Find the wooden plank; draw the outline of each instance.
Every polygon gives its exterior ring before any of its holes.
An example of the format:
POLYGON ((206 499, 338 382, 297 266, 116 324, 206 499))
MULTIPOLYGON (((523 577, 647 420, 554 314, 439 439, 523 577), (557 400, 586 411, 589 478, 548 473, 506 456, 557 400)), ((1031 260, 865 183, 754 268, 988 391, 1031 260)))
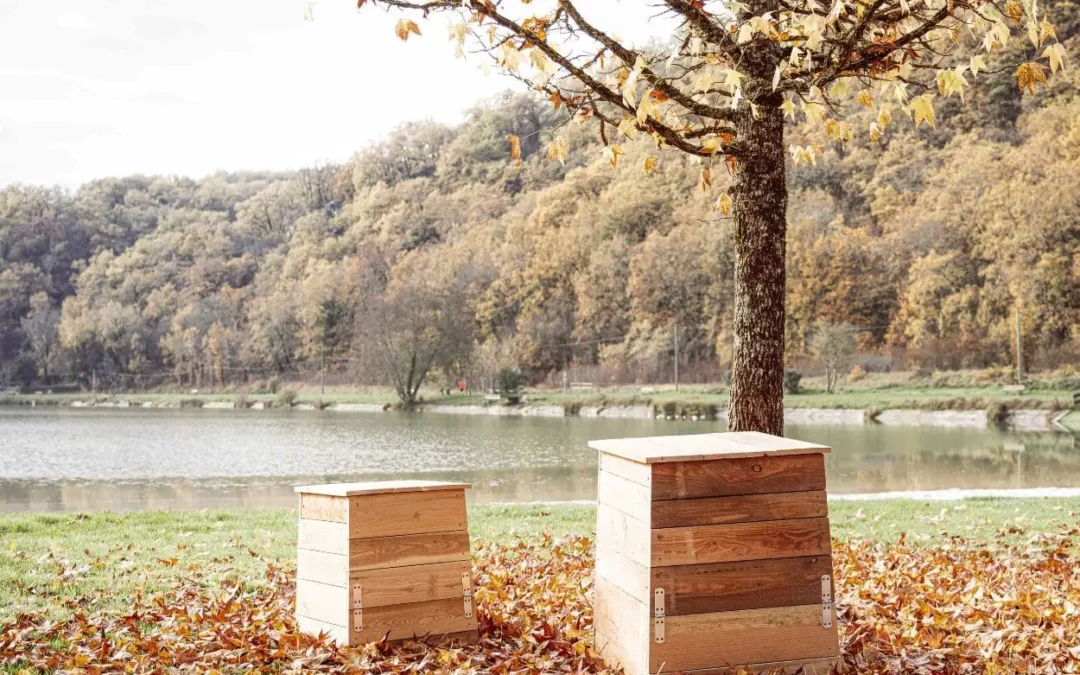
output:
POLYGON ((454 561, 470 560, 470 543, 467 529, 454 532, 426 533, 420 534, 377 538, 355 539, 346 542, 350 560, 350 571, 358 571, 372 569, 438 563, 454 561))
POLYGON ((594 584, 594 610, 593 625, 596 632, 607 636, 618 645, 618 649, 623 655, 637 661, 639 670, 644 670, 647 644, 649 639, 649 605, 629 595, 609 580, 601 576, 596 576, 594 584))
POLYGON ((810 605, 669 617, 665 619, 665 641, 661 644, 651 643, 650 668, 651 672, 703 669, 784 661, 808 660, 835 657, 839 653, 836 621, 828 629, 821 625, 822 611, 820 603, 810 605))
POLYGON ((652 517, 651 524, 653 528, 662 528, 802 518, 824 517, 828 515, 827 493, 823 489, 815 491, 744 495, 656 501, 652 502, 652 517))
POLYGON ((650 464, 750 457, 787 456, 828 453, 832 450, 828 446, 754 432, 721 433, 616 439, 591 441, 588 446, 603 452, 619 456, 632 461, 650 464))
POLYGON ((828 518, 805 519, 661 529, 652 531, 651 556, 653 567, 825 555, 832 553, 828 518))
POLYGON ((296 615, 302 616, 338 626, 348 626, 350 619, 350 598, 347 590, 339 587, 308 580, 300 580, 296 581, 296 615))
POLYGON ((297 550, 297 567, 296 578, 302 580, 308 580, 339 587, 343 589, 349 584, 349 560, 347 555, 302 549, 297 550))
POLYGON ((599 470, 610 473, 630 481, 647 487, 651 486, 652 478, 652 471, 649 465, 632 461, 609 453, 599 452, 599 470))
POLYGON ((305 494, 314 494, 341 497, 350 497, 363 495, 437 491, 442 490, 464 490, 472 487, 470 483, 418 480, 398 480, 396 481, 377 481, 346 483, 312 485, 295 487, 295 492, 305 494))
POLYGON ((298 548, 346 555, 349 551, 348 524, 319 520, 300 519, 298 525, 298 548))
POLYGON ((812 604, 821 600, 821 576, 833 574, 830 555, 735 562, 656 568, 652 570, 652 589, 664 588, 667 615, 672 616, 739 610, 812 604))
POLYGON ((610 637, 597 629, 594 635, 595 648, 600 657, 610 666, 622 668, 625 675, 650 675, 645 667, 647 663, 647 658, 643 645, 643 641, 635 645, 631 644, 623 645, 617 639, 610 637))
POLYGON ((465 494, 463 490, 437 490, 439 491, 375 494, 350 498, 349 531, 350 538, 397 536, 412 534, 467 530, 467 520, 465 494))
POLYGON ((838 667, 840 661, 838 657, 830 657, 819 659, 771 662, 767 663, 743 665, 732 667, 698 669, 683 671, 685 675, 743 675, 747 672, 754 673, 767 673, 771 675, 832 675, 838 667))
POLYGON ((349 588, 358 582, 361 586, 363 608, 413 603, 450 598, 462 599, 462 574, 469 575, 471 588, 471 560, 415 566, 389 568, 353 573, 349 588))
POLYGON ((416 603, 369 608, 365 607, 363 611, 363 627, 359 630, 354 630, 352 634, 352 645, 383 639, 396 640, 428 635, 440 635, 475 630, 477 625, 475 615, 471 618, 465 618, 463 601, 460 595, 456 598, 442 599, 416 603))
POLYGON ((344 626, 338 626, 321 621, 309 617, 299 616, 296 618, 298 630, 309 635, 316 636, 323 634, 327 635, 332 640, 341 645, 348 645, 348 628, 344 626))
POLYGON ((348 522, 349 506, 349 499, 342 497, 335 497, 318 494, 301 494, 299 510, 301 519, 318 520, 344 523, 348 522))
POLYGON ((653 481, 652 496, 654 500, 680 499, 753 494, 795 492, 826 490, 824 456, 820 454, 756 458, 745 458, 658 464, 653 466, 653 481))
POLYGON ((595 573, 598 577, 602 576, 633 597, 643 602, 647 603, 651 601, 650 588, 650 572, 647 566, 629 559, 619 551, 598 542, 596 550, 595 565, 595 573))
POLYGON ((605 549, 618 551, 629 560, 647 566, 650 562, 650 529, 648 525, 604 503, 599 503, 597 507, 597 521, 596 536, 597 546, 605 549))
POLYGON ((598 475, 597 496, 598 503, 605 504, 633 517, 642 522, 649 524, 651 517, 651 490, 647 487, 606 471, 600 471, 598 475))

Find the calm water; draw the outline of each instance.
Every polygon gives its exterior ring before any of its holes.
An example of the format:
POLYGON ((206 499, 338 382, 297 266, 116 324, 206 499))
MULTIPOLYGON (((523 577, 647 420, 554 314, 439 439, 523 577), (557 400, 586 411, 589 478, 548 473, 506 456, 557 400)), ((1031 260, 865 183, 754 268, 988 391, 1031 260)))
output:
MULTIPOLYGON (((349 413, 318 411, 20 408, 0 408, 0 510, 118 510, 223 506, 292 506, 292 485, 315 482, 404 477, 467 480, 475 484, 470 497, 477 501, 577 500, 595 497, 596 455, 586 444, 589 439, 723 431, 716 423, 568 418, 524 418, 471 415, 349 413)), ((826 459, 831 493, 982 488, 1080 487, 1080 441, 1065 433, 1007 433, 994 430, 866 426, 789 426, 786 435, 830 445, 834 450, 826 459)))

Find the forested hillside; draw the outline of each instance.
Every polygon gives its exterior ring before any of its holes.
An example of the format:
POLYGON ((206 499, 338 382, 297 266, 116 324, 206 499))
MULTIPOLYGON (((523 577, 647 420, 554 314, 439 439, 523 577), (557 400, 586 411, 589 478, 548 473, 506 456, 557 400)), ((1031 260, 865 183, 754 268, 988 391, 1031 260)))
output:
MULTIPOLYGON (((625 143, 613 169, 593 126, 568 124, 543 98, 509 94, 478 105, 458 128, 413 121, 341 166, 322 165, 294 173, 218 174, 201 179, 135 176, 97 180, 73 192, 21 184, 0 189, 0 383, 73 380, 114 387, 232 384, 279 374, 313 375, 323 369, 358 382, 387 382, 407 393, 424 377, 484 376, 505 365, 518 365, 535 380, 589 363, 610 376, 645 381, 668 370, 674 325, 680 332, 681 360, 702 376, 718 376, 729 361, 733 242, 729 220, 713 206, 726 190, 726 172, 719 161, 703 190, 700 162, 664 154, 654 173, 643 170, 654 143, 648 137, 625 143), (511 161, 509 135, 521 137, 521 161, 511 161)), ((814 165, 790 169, 788 329, 790 356, 804 355, 818 325, 848 325, 874 367, 972 367, 1010 363, 1018 306, 1027 360, 1040 368, 1077 364, 1080 348, 1080 78, 1072 68, 1036 98, 1020 93, 1011 72, 981 73, 965 104, 940 98, 937 129, 898 119, 878 141, 863 137, 825 148, 814 165)), ((789 128, 789 143, 809 143, 801 118, 789 128)))

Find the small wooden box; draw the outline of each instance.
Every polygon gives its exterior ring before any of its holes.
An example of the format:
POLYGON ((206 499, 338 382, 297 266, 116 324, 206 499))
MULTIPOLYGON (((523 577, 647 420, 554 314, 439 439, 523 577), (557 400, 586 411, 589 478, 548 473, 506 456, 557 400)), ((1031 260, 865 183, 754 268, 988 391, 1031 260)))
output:
POLYGON ((426 481, 399 481, 324 485, 298 487, 299 505, 296 612, 299 629, 310 634, 327 633, 342 645, 357 645, 381 639, 397 640, 436 634, 468 641, 477 638, 477 623, 473 606, 470 547, 467 524, 465 492, 469 484, 426 481))
POLYGON ((757 433, 742 432, 598 441, 589 444, 600 452, 594 622, 596 645, 602 656, 623 666, 628 675, 654 675, 661 672, 720 673, 739 670, 803 669, 807 675, 830 673, 839 655, 833 596, 833 578, 824 460, 828 447, 757 433))

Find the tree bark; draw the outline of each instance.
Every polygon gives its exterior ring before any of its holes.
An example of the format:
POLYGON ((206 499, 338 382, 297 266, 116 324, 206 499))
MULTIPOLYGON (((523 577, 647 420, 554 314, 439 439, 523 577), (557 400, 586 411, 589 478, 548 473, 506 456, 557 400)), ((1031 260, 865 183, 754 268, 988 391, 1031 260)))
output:
POLYGON ((783 114, 778 102, 758 106, 756 118, 748 113, 738 120, 738 134, 749 150, 740 160, 733 187, 733 199, 736 230, 735 301, 735 335, 729 409, 729 431, 758 431, 778 435, 784 434, 783 397, 785 318, 785 254, 787 193, 786 189, 783 114))

